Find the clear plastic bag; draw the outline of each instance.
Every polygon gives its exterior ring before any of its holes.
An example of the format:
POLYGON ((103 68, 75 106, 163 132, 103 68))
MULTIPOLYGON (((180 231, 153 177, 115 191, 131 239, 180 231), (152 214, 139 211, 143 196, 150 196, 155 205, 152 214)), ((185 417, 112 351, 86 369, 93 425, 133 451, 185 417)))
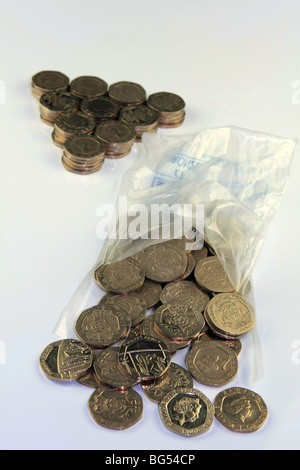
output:
MULTIPOLYGON (((124 174, 119 191, 119 197, 126 196, 127 210, 139 203, 150 210, 152 204, 202 204, 204 208, 204 221, 205 237, 212 246, 232 284, 237 291, 247 298, 255 313, 255 305, 251 282, 252 272, 267 234, 269 226, 280 203, 288 181, 291 160, 297 141, 293 139, 280 137, 230 126, 220 128, 206 129, 192 135, 181 135, 171 136, 148 133, 144 134, 136 159, 131 169, 124 174)), ((76 317, 84 309, 98 303, 101 294, 93 278, 94 269, 101 264, 113 262, 134 254, 157 241, 146 238, 133 239, 115 237, 105 239, 99 257, 62 313, 54 331, 59 337, 68 337, 73 331, 73 325, 76 317)), ((260 375, 255 357, 259 347, 259 343, 255 330, 251 336, 255 344, 248 362, 251 377, 260 375)), ((117 206, 115 214, 119 214, 117 206)))

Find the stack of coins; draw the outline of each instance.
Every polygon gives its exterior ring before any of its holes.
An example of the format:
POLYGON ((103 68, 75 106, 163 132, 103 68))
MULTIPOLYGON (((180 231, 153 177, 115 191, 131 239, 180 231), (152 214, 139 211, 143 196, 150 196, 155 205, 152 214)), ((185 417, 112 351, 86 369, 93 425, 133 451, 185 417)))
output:
POLYGON ((40 99, 40 117, 43 122, 51 126, 53 126, 56 119, 61 113, 72 112, 79 110, 79 100, 77 97, 66 91, 53 91, 43 94, 40 99))
POLYGON ((79 174, 89 174, 98 171, 102 167, 104 160, 105 145, 95 136, 82 134, 83 135, 75 135, 67 140, 64 146, 62 161, 64 168, 71 172, 79 174))
POLYGON ((93 98, 102 96, 107 93, 108 85, 106 82, 99 77, 93 76, 81 76, 74 79, 70 82, 70 92, 77 97, 82 100, 88 98, 93 98))
POLYGON ((94 119, 80 111, 65 113, 60 114, 54 122, 54 129, 52 133, 52 137, 54 144, 62 148, 68 138, 78 134, 92 134, 95 128, 96 124, 94 119))
POLYGON ((94 132, 94 135, 104 142, 106 146, 105 149, 105 158, 121 158, 129 154, 134 143, 136 138, 136 133, 134 127, 125 123, 118 121, 112 120, 103 123, 97 126, 94 132))
POLYGON ((146 92, 144 88, 139 84, 132 82, 125 81, 121 81, 110 85, 108 91, 108 95, 113 99, 119 103, 120 107, 129 106, 135 106, 144 103, 146 100, 146 92))
POLYGON ((120 108, 117 102, 109 97, 103 96, 104 97, 88 98, 83 100, 81 104, 81 110, 87 115, 95 119, 96 124, 100 124, 100 123, 108 120, 117 119, 120 109, 120 108))
POLYGON ((162 128, 172 128, 180 126, 183 122, 185 118, 185 103, 181 97, 175 94, 167 92, 159 92, 153 94, 148 97, 147 102, 149 107, 155 110, 159 113, 159 117, 158 126, 162 128))
POLYGON ((39 100, 41 96, 45 93, 52 91, 66 91, 69 86, 69 78, 64 74, 60 72, 56 71, 43 71, 34 75, 31 80, 31 88, 33 96, 39 100))
POLYGON ((238 356, 241 350, 240 338, 249 332, 254 326, 254 320, 244 298, 232 290, 228 292, 230 283, 220 265, 213 271, 209 264, 203 269, 202 261, 212 259, 215 264, 215 254, 205 246, 194 268, 185 279, 185 274, 191 249, 186 249, 185 238, 159 243, 123 260, 98 266, 94 271, 94 280, 104 294, 98 304, 79 313, 74 324, 74 330, 78 340, 65 339, 49 345, 40 356, 40 365, 46 376, 54 380, 73 381, 95 389, 88 401, 88 408, 92 417, 98 425, 119 430, 128 428, 139 422, 143 414, 143 399, 133 387, 140 385, 145 396, 156 404, 161 421, 169 431, 185 436, 197 436, 210 430, 215 416, 226 429, 237 432, 253 432, 260 428, 267 419, 268 411, 263 399, 253 391, 237 387, 226 389, 217 394, 214 403, 194 387, 194 381, 213 387, 222 387, 233 380, 238 372, 238 356), (177 351, 187 349, 184 368, 172 360, 177 351), (63 361, 63 354, 59 351, 73 353, 71 365, 63 361), (123 414, 117 413, 121 407, 123 414))
POLYGON ((157 112, 146 105, 141 104, 137 106, 130 106, 123 108, 120 112, 119 118, 121 122, 128 124, 134 127, 136 134, 136 142, 141 142, 143 133, 148 132, 156 133, 158 126, 158 121, 159 117, 157 112))

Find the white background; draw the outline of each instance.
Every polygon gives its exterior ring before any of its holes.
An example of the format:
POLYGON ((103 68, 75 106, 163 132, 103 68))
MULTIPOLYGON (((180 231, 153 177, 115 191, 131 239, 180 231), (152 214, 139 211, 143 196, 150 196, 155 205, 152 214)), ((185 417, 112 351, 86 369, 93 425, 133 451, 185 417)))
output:
MULTIPOLYGON (((137 425, 122 433, 97 426, 90 416, 86 404, 93 390, 76 384, 58 384, 47 379, 39 369, 38 358, 45 346, 57 339, 52 332, 63 309, 86 273, 90 270, 101 248, 101 241, 96 238, 97 208, 100 203, 114 201, 118 184, 125 170, 130 167, 138 152, 135 147, 130 156, 118 161, 106 161, 100 172, 87 176, 77 176, 65 171, 60 163, 61 151, 51 143, 51 128, 40 122, 38 106, 30 91, 30 76, 41 70, 60 70, 72 78, 81 75, 96 75, 111 83, 121 80, 135 81, 143 85, 148 94, 164 90, 180 94, 186 102, 186 120, 180 128, 167 131, 170 135, 192 133, 204 128, 233 125, 287 137, 300 138, 300 89, 295 88, 300 78, 300 2, 273 0, 248 1, 164 0, 58 1, 44 2, 15 0, 1 5, 1 65, 0 79, 6 88, 6 94, 1 96, 1 268, 0 447, 6 449, 300 449, 300 341, 299 286, 299 181, 300 172, 299 147, 295 152, 288 186, 253 274, 257 312, 257 327, 260 343, 257 352, 262 372, 250 385, 266 400, 269 411, 268 422, 255 434, 234 434, 215 422, 207 434, 189 439, 178 436, 165 429, 159 418, 156 405, 144 398, 144 416, 137 425)), ((194 384, 212 400, 220 390, 194 384)), ((242 374, 229 385, 246 386, 242 374)))

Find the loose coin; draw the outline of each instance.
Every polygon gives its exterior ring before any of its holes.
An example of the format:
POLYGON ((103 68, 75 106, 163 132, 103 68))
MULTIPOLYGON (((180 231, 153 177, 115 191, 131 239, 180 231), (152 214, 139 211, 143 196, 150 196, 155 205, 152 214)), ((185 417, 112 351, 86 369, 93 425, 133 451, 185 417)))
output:
POLYGON ((155 133, 157 131, 158 123, 158 113, 154 110, 150 108, 146 105, 141 104, 137 106, 128 106, 120 110, 119 120, 124 123, 128 124, 134 127, 136 134, 136 142, 141 142, 143 133, 147 132, 151 132, 155 133))
POLYGON ((97 305, 83 311, 76 320, 74 327, 76 334, 80 340, 92 347, 100 348, 112 345, 128 335, 131 325, 131 320, 127 312, 117 305, 97 305))
POLYGON ((62 149, 67 139, 75 135, 82 134, 90 134, 93 132, 96 125, 95 120, 80 111, 75 111, 77 112, 62 113, 58 116, 54 122, 54 130, 52 134, 52 138, 54 143, 62 149))
POLYGON ((194 339, 193 339, 191 343, 191 347, 202 341, 208 341, 217 340, 221 341, 225 344, 233 349, 237 356, 239 355, 242 349, 242 344, 240 340, 241 339, 236 338, 228 339, 222 338, 214 333, 210 328, 206 325, 204 329, 202 331, 200 335, 199 335, 194 339))
POLYGON ((142 286, 145 278, 145 270, 134 258, 130 257, 123 260, 100 266, 95 270, 94 275, 95 282, 106 292, 121 293, 128 293, 136 290, 142 286))
POLYGON ((104 80, 99 77, 95 76, 80 76, 70 81, 70 89, 71 93, 78 97, 78 98, 83 99, 102 96, 106 94, 108 88, 108 84, 104 80))
POLYGON ((142 385, 142 389, 146 396, 152 401, 158 403, 163 399, 166 394, 172 391, 177 387, 192 388, 193 386, 193 378, 189 372, 184 368, 177 364, 172 362, 166 373, 164 374, 162 378, 156 379, 148 385, 142 385))
POLYGON ((64 339, 62 340, 56 341, 47 346, 42 353, 39 360, 41 368, 44 373, 48 378, 59 381, 66 381, 68 382, 76 380, 86 372, 92 365, 93 357, 91 349, 85 344, 80 341, 73 339, 64 339))
POLYGON ((137 385, 138 380, 127 374, 126 373, 123 368, 121 368, 118 360, 119 354, 119 347, 109 347, 101 352, 95 359, 93 365, 96 375, 99 381, 104 384, 114 388, 121 389, 126 389, 137 385))
POLYGON ((214 418, 214 406, 206 396, 199 391, 192 388, 181 388, 179 387, 168 393, 159 404, 159 412, 162 422, 170 431, 187 437, 191 437, 205 433, 211 428, 214 418))
POLYGON ((124 391, 112 389, 101 386, 94 391, 88 402, 88 408, 92 417, 98 425, 117 430, 124 430, 134 425, 142 418, 143 410, 143 402, 141 396, 133 389, 124 390, 124 391))
POLYGON ((91 366, 81 377, 77 379, 77 382, 80 384, 90 388, 96 388, 100 386, 101 385, 99 380, 96 374, 93 366, 91 366))
POLYGON ((248 305, 244 297, 237 293, 225 293, 216 295, 208 302, 204 315, 209 326, 216 335, 226 338, 240 338, 246 334, 255 326, 255 322, 252 316, 248 305))
POLYGON ((34 75, 31 80, 31 85, 32 93, 38 100, 45 93, 52 91, 64 91, 68 89, 69 85, 69 78, 64 74, 60 72, 56 71, 41 71, 34 75))
POLYGON ((171 362, 171 354, 165 343, 156 338, 148 336, 142 336, 133 339, 125 341, 121 344, 119 354, 119 363, 129 375, 140 381, 148 381, 162 376, 167 370, 171 362))
POLYGON ((108 91, 108 95, 119 103, 120 106, 134 105, 138 105, 146 101, 146 92, 144 88, 140 85, 136 83, 127 81, 121 81, 110 85, 108 91))
POLYGON ((131 319, 131 327, 135 327, 145 319, 147 311, 147 305, 145 300, 139 295, 135 293, 130 293, 126 295, 119 295, 107 294, 100 300, 99 305, 111 305, 118 306, 127 312, 127 313, 131 319))
POLYGON ((160 300, 164 303, 176 302, 177 303, 182 303, 195 309, 195 311, 203 312, 210 299, 206 291, 199 288, 199 286, 192 281, 183 280, 183 281, 172 282, 165 285, 162 291, 160 296, 160 300))
POLYGON ((162 127, 167 128, 176 127, 180 126, 183 122, 185 118, 185 103, 181 97, 173 93, 165 92, 160 92, 152 94, 148 97, 147 101, 147 105, 159 113, 158 127, 162 127))
POLYGON ((205 326, 205 322, 201 313, 196 311, 192 308, 182 303, 177 303, 167 303, 163 304, 156 309, 154 316, 154 323, 159 331, 166 336, 178 341, 183 340, 190 340, 197 336, 205 326))
POLYGON ((217 256, 210 256, 199 261, 196 265, 194 272, 195 278, 198 284, 203 288, 211 292, 218 293, 229 292, 233 292, 234 288, 231 284, 217 256))
POLYGON ((105 143, 105 156, 108 158, 122 158, 130 152, 133 145, 136 137, 136 133, 133 126, 122 122, 114 120, 110 120, 99 125, 95 128, 94 135, 96 136, 105 143))
POLYGON ((260 395, 251 390, 239 387, 232 387, 221 392, 217 395, 214 402, 215 410, 215 415, 217 419, 223 426, 232 431, 243 433, 256 432, 265 422, 268 415, 268 410, 264 401, 260 395))
POLYGON ((154 312, 144 320, 141 325, 142 333, 147 336, 151 336, 157 338, 165 343, 172 354, 179 350, 186 348, 190 344, 190 340, 179 340, 181 341, 172 340, 171 338, 164 335, 158 330, 157 331, 155 327, 154 316, 154 312))
POLYGON ((150 308, 154 306, 160 301, 160 297, 162 290, 162 286, 160 283, 146 279, 145 280, 143 286, 136 291, 136 293, 146 300, 147 308, 150 308))
POLYGON ((221 341, 206 341, 202 342, 199 342, 187 351, 185 362, 187 368, 196 381, 204 385, 215 386, 223 386, 232 380, 236 375, 238 371, 238 360, 234 350, 221 341))
POLYGON ((53 92, 44 93, 41 97, 39 102, 40 108, 40 116, 42 121, 47 124, 53 127, 54 122, 58 115, 64 112, 70 112, 77 111, 79 107, 79 102, 78 98, 74 96, 70 93, 66 91, 51 91, 53 92))
POLYGON ((119 114, 120 108, 117 102, 110 98, 106 96, 95 98, 88 98, 84 99, 81 103, 81 110, 87 115, 95 119, 97 125, 104 121, 105 121, 117 118, 118 114, 119 114))
POLYGON ((149 247, 144 250, 144 255, 145 275, 147 278, 157 282, 171 282, 181 277, 187 269, 187 256, 185 250, 178 250, 173 246, 167 242, 162 243, 156 244, 149 247))

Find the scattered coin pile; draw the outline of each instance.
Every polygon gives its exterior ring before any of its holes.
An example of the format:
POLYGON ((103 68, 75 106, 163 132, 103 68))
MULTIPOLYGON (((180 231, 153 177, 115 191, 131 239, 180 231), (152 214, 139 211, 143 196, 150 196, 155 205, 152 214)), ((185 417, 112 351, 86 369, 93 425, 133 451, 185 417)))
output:
MULTIPOLYGON (((81 76, 71 80, 63 73, 56 71, 41 71, 33 76, 31 80, 31 88, 33 96, 39 101, 40 117, 43 122, 53 127, 52 140, 55 145, 65 150, 68 139, 78 134, 92 134, 105 144, 105 158, 121 158, 129 154, 134 143, 142 141, 142 135, 146 132, 156 132, 159 127, 166 128, 172 128, 180 126, 185 118, 185 104, 181 97, 173 93, 167 92, 161 92, 153 94, 148 97, 146 91, 140 84, 123 80, 109 85, 102 78, 94 76, 81 76)), ((99 170, 102 165, 91 165, 89 151, 86 156, 84 152, 80 154, 81 160, 87 159, 86 164, 82 161, 82 166, 66 164, 64 156, 62 162, 65 168, 72 172, 82 174, 92 173, 99 170)))
POLYGON ((239 432, 254 432, 266 422, 268 411, 263 399, 254 391, 238 387, 227 388, 218 393, 213 404, 200 390, 194 387, 194 381, 207 386, 220 387, 230 383, 238 373, 239 355, 242 348, 241 338, 254 328, 254 320, 246 300, 234 290, 220 262, 209 244, 205 244, 200 250, 186 249, 186 238, 155 244, 136 254, 120 261, 96 267, 93 277, 102 295, 98 304, 81 312, 75 321, 74 330, 77 339, 64 339, 50 344, 40 355, 40 365, 47 378, 63 381, 74 381, 94 389, 88 403, 89 412, 96 423, 102 426, 120 430, 135 425, 143 416, 143 399, 134 387, 140 387, 144 395, 157 405, 162 423, 171 431, 184 436, 196 436, 209 430, 215 418, 229 430, 239 432), (186 349, 184 368, 173 360, 177 352, 186 349))

